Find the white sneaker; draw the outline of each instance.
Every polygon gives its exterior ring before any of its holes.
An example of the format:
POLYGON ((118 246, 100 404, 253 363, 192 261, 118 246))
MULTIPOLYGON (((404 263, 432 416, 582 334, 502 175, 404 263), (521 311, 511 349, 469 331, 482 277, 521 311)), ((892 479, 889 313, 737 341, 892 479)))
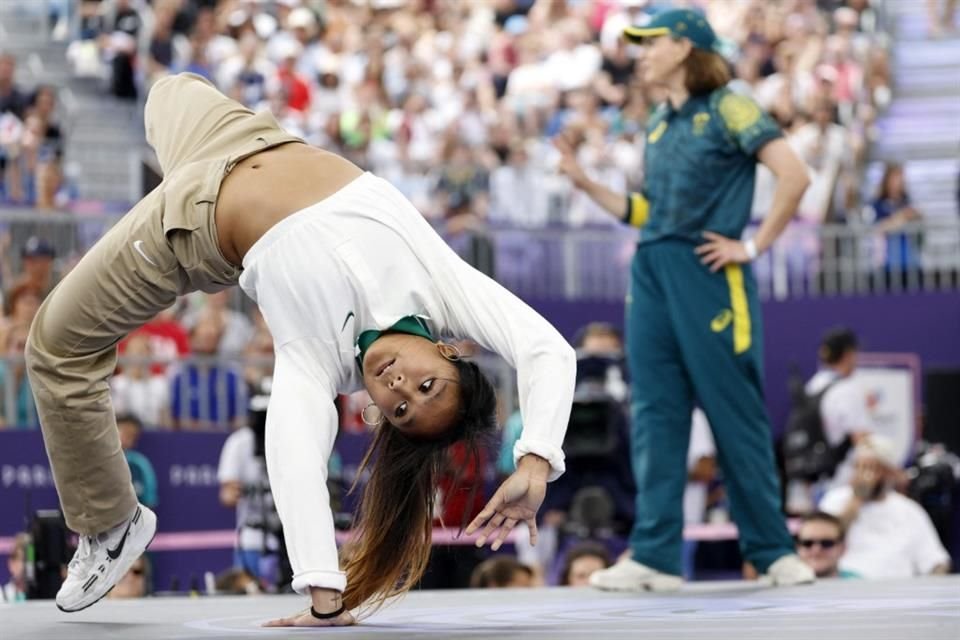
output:
POLYGON ((795 554, 788 554, 778 559, 769 567, 766 575, 773 586, 790 586, 802 584, 811 584, 815 582, 815 574, 812 568, 805 563, 795 554))
POLYGON ((590 586, 609 591, 642 592, 650 591, 657 592, 676 591, 683 585, 683 578, 679 576, 663 573, 628 558, 623 558, 608 568, 594 572, 589 579, 590 586))
POLYGON ((57 607, 64 612, 76 612, 95 604, 109 592, 143 553, 154 537, 156 530, 156 516, 147 506, 139 505, 132 516, 125 522, 104 533, 94 536, 81 536, 77 550, 68 567, 68 575, 56 596, 57 607))

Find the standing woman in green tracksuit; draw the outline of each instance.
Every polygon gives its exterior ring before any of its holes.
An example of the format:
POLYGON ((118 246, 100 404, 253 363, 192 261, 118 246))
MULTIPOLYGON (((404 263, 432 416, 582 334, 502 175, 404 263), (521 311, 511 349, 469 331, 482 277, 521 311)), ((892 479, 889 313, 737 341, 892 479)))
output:
POLYGON ((625 38, 642 46, 638 70, 646 84, 661 86, 669 98, 648 119, 645 150, 645 185, 640 193, 618 194, 589 179, 577 164, 571 144, 562 136, 555 141, 562 154, 560 168, 575 184, 608 211, 641 230, 626 301, 626 334, 632 382, 632 458, 638 491, 636 517, 630 540, 631 556, 592 576, 590 584, 603 589, 625 591, 670 590, 681 587, 682 499, 687 477, 686 458, 694 403, 703 407, 713 430, 743 556, 776 585, 812 582, 815 574, 794 555, 793 542, 784 522, 762 387, 762 338, 760 309, 750 262, 769 248, 791 218, 809 181, 805 167, 785 142, 777 125, 750 99, 726 90, 729 74, 725 61, 714 50, 717 38, 702 14, 689 10, 671 10, 658 14, 647 27, 625 29, 625 38), (778 179, 773 206, 755 236, 744 242, 739 239, 750 217, 757 161, 767 166, 778 179))

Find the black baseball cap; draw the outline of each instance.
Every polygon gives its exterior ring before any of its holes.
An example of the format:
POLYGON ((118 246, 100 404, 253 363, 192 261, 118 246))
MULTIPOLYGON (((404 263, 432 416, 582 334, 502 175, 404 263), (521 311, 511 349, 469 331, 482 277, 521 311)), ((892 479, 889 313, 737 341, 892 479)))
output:
POLYGON ((21 258, 43 257, 56 258, 56 253, 52 245, 43 238, 36 236, 32 236, 26 241, 21 250, 21 258))

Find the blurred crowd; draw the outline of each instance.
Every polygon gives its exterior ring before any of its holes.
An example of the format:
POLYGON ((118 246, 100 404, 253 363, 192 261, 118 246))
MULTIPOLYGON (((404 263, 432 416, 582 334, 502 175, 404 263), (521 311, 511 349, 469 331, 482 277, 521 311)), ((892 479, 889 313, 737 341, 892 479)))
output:
POLYGON ((57 87, 48 85, 40 85, 27 90, 15 82, 17 59, 13 54, 3 52, 0 47, 0 205, 6 204, 32 207, 43 210, 61 208, 71 196, 64 177, 62 167, 64 136, 59 119, 57 87))
MULTIPOLYGON (((788 232, 782 244, 791 252, 791 266, 815 272, 820 248, 807 227, 831 220, 872 227, 882 234, 857 250, 870 256, 868 268, 916 268, 921 251, 918 236, 893 235, 922 217, 910 198, 901 167, 890 164, 876 193, 863 193, 867 151, 876 135, 876 118, 891 101, 888 37, 871 0, 587 0, 82 0, 68 56, 75 74, 103 77, 114 96, 142 100, 159 76, 186 71, 201 75, 253 110, 271 110, 282 124, 311 143, 342 154, 396 184, 466 259, 510 286, 535 271, 555 280, 563 270, 550 262, 551 241, 522 234, 497 236, 495 251, 488 236, 464 231, 595 226, 618 230, 580 266, 605 274, 622 270, 633 237, 555 171, 558 156, 549 139, 564 129, 575 132, 581 164, 597 179, 618 191, 642 186, 643 133, 649 108, 662 99, 658 88, 645 86, 635 71, 641 51, 619 37, 625 24, 642 25, 664 6, 689 5, 705 11, 721 37, 723 52, 736 74, 730 88, 750 95, 774 115, 811 172, 812 184, 799 208, 797 237, 788 232)), ((15 58, 0 55, 0 202, 59 209, 77 193, 61 170, 63 139, 55 87, 39 86, 28 91, 13 82, 15 58)), ((773 196, 773 176, 760 166, 754 204, 755 219, 764 217, 773 196)))
MULTIPOLYGON (((663 98, 634 73, 639 51, 619 37, 625 24, 642 25, 667 2, 648 0, 473 0, 86 0, 80 3, 77 38, 68 53, 78 72, 100 64, 115 96, 143 98, 152 83, 165 74, 186 71, 200 74, 252 109, 270 109, 285 126, 314 144, 339 152, 394 182, 463 251, 461 231, 494 226, 537 228, 552 225, 616 225, 554 170, 555 152, 549 138, 563 130, 577 130, 581 160, 595 176, 617 190, 641 185, 645 119, 650 105, 663 98)), ((776 117, 815 178, 800 210, 801 219, 818 222, 853 211, 876 116, 891 101, 887 40, 869 0, 702 0, 682 3, 705 9, 735 70, 734 90, 750 94, 776 117)), ((126 364, 113 383, 118 406, 152 425, 189 427, 231 423, 243 411, 245 384, 255 372, 217 362, 175 368, 126 364)), ((56 207, 58 166, 62 145, 54 88, 43 86, 28 94, 13 83, 15 59, 0 55, 0 162, 5 164, 5 199, 56 207)), ((264 356, 271 352, 269 333, 255 311, 241 313, 226 295, 193 298, 153 321, 120 347, 127 359, 264 356)), ((78 255, 65 255, 60 240, 38 233, 27 247, 25 235, 1 234, 4 257, 0 265, 4 310, 0 323, 0 348, 15 354, 37 304, 78 255)), ((906 267, 918 260, 906 238, 888 233, 919 218, 898 165, 890 165, 865 214, 888 234, 886 253, 906 267)), ((548 262, 554 248, 524 234, 497 246, 496 277, 511 287, 511 274, 561 273, 548 262)), ((627 229, 622 242, 595 269, 621 271, 631 244, 627 229)), ((761 166, 755 201, 758 217, 767 209, 773 181, 761 166)), ((492 248, 467 243, 466 255, 477 265, 492 248)))
MULTIPOLYGON (((887 40, 869 0, 694 0, 669 3, 661 0, 475 0, 106 0, 81 3, 81 28, 70 58, 77 69, 106 71, 114 95, 141 98, 160 75, 188 71, 202 75, 253 110, 270 109, 282 124, 311 143, 342 154, 397 184, 428 218, 462 230, 484 223, 511 226, 610 224, 608 219, 553 171, 557 160, 548 138, 568 127, 580 131, 582 160, 597 177, 619 189, 641 184, 643 131, 649 107, 661 97, 634 74, 638 51, 619 37, 624 25, 644 25, 655 11, 671 4, 702 7, 724 41, 724 52, 735 71, 734 90, 749 94, 775 115, 816 178, 800 214, 815 222, 842 216, 860 201, 858 187, 878 112, 891 102, 887 40)), ((773 189, 762 178, 755 210, 762 217, 773 189)))

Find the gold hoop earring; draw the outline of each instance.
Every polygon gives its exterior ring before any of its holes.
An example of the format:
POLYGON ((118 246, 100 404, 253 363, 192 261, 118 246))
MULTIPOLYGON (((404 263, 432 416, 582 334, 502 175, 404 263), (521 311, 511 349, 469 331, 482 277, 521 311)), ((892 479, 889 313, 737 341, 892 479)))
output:
POLYGON ((459 347, 454 344, 449 344, 442 342, 438 342, 437 345, 439 351, 444 358, 450 361, 458 361, 462 359, 463 355, 459 347))
POLYGON ((361 412, 361 418, 364 423, 369 426, 380 426, 383 420, 383 415, 379 408, 375 404, 374 402, 370 402, 369 404, 365 406, 361 412), (379 418, 374 421, 369 418, 367 414, 371 408, 375 408, 379 413, 379 418))

